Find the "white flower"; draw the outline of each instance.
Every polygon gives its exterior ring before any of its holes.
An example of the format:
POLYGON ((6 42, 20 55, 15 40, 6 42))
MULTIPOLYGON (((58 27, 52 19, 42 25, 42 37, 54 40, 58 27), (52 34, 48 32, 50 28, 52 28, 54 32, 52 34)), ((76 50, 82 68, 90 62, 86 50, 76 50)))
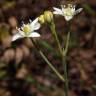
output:
POLYGON ((61 5, 61 9, 54 7, 52 8, 54 9, 53 14, 61 15, 64 16, 65 20, 69 21, 70 20, 74 17, 73 16, 82 11, 83 8, 79 8, 78 10, 75 10, 75 5, 69 4, 67 6, 65 5, 61 5))
POLYGON ((12 41, 14 41, 21 38, 28 37, 40 37, 40 34, 34 31, 37 30, 40 28, 40 25, 38 21, 38 18, 37 18, 32 22, 31 20, 30 23, 26 24, 22 24, 24 25, 17 29, 18 31, 14 36, 13 34, 12 41))

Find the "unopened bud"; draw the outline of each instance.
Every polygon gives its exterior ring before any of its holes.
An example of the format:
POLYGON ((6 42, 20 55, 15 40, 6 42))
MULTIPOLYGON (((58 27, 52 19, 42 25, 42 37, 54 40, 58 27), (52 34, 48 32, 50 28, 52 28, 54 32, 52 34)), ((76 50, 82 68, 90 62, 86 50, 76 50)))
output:
POLYGON ((40 15, 38 18, 38 20, 40 24, 44 24, 45 23, 44 16, 45 15, 40 15))
POLYGON ((44 14, 44 18, 46 22, 50 23, 53 19, 53 13, 50 11, 45 11, 44 14))

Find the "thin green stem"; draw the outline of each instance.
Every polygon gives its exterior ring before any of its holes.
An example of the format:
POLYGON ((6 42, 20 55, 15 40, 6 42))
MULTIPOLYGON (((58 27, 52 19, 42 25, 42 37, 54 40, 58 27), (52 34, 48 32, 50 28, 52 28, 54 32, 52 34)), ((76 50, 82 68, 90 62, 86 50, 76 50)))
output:
POLYGON ((63 50, 62 63, 63 61, 64 70, 65 82, 64 87, 65 95, 63 96, 68 96, 69 87, 68 82, 69 82, 68 77, 68 67, 66 66, 68 66, 66 61, 68 49, 69 49, 70 38, 71 32, 70 27, 71 21, 66 23, 68 24, 68 32, 67 36, 66 45, 64 49, 63 50))
POLYGON ((41 56, 46 62, 48 65, 54 72, 59 78, 61 81, 65 82, 65 80, 63 76, 58 72, 52 64, 47 58, 44 54, 39 48, 36 43, 32 38, 31 40, 35 47, 38 51, 41 56))
POLYGON ((68 51, 69 44, 70 38, 70 32, 71 34, 70 30, 67 35, 66 45, 64 50, 63 51, 63 55, 66 56, 68 51))
POLYGON ((60 53, 62 57, 63 54, 62 49, 62 48, 60 44, 60 42, 58 38, 55 26, 54 21, 53 21, 49 24, 50 26, 50 28, 52 32, 52 34, 57 45, 60 53))
POLYGON ((64 68, 64 72, 65 80, 65 88, 64 86, 65 92, 65 96, 68 96, 68 73, 66 60, 68 49, 70 41, 70 32, 69 30, 67 37, 66 45, 64 50, 63 51, 63 55, 64 53, 62 60, 64 68))
POLYGON ((40 51, 39 52, 42 57, 50 67, 57 75, 64 83, 65 81, 63 77, 62 75, 61 77, 61 75, 52 65, 47 58, 43 53, 44 52, 40 51))
MULTIPOLYGON (((52 21, 50 25, 51 30, 55 41, 58 47, 60 54, 62 58, 62 62, 64 67, 64 72, 65 82, 64 86, 65 96, 68 96, 68 74, 67 69, 66 58, 68 50, 70 37, 70 31, 69 31, 67 36, 66 45, 63 51, 62 48, 60 44, 59 37, 58 39, 57 33, 55 27, 54 21, 52 21)), ((69 30, 71 29, 69 28, 68 28, 69 30)), ((68 25, 69 27, 69 22, 68 25)))
POLYGON ((65 93, 64 91, 65 95, 63 96, 68 96, 68 73, 66 61, 66 57, 63 57, 62 60, 64 68, 64 75, 65 79, 64 88, 65 93))

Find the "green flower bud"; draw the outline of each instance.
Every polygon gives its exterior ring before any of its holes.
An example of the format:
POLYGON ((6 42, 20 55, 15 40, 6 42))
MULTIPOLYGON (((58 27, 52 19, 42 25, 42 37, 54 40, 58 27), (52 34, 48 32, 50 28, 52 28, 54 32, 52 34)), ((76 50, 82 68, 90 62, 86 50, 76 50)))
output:
POLYGON ((40 24, 44 24, 45 23, 44 16, 45 15, 40 15, 38 18, 38 20, 40 24))
POLYGON ((53 19, 53 13, 50 11, 45 11, 44 14, 44 18, 46 22, 50 23, 53 19))

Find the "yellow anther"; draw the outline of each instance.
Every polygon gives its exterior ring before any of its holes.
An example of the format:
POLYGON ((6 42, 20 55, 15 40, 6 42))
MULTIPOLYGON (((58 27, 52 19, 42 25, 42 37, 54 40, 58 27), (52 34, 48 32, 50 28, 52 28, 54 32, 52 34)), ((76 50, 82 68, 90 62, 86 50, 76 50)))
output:
POLYGON ((27 23, 27 25, 24 25, 23 30, 25 33, 30 32, 30 27, 27 23))
POLYGON ((75 10, 74 6, 72 4, 68 4, 67 7, 62 6, 63 12, 65 16, 73 16, 73 14, 75 10))

